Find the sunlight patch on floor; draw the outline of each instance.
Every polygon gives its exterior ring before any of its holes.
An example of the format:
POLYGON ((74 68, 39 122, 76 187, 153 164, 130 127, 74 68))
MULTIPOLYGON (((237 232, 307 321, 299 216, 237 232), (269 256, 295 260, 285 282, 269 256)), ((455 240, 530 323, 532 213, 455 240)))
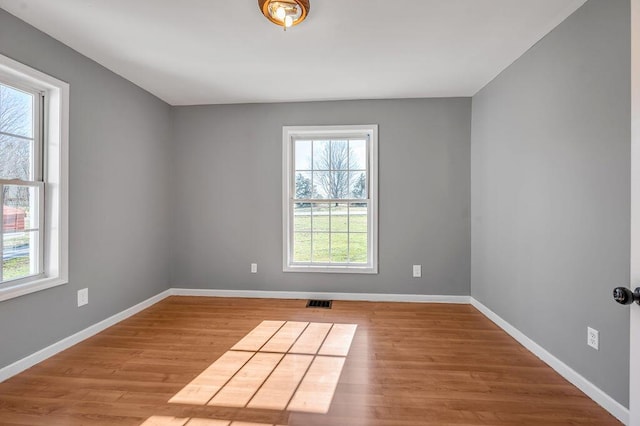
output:
POLYGON ((181 418, 166 416, 152 416, 139 426, 285 426, 283 425, 279 425, 259 423, 245 422, 224 420, 189 418, 181 418))
POLYGON ((357 328, 357 324, 314 323, 291 321, 263 321, 191 382, 170 399, 170 403, 240 408, 244 407, 277 410, 283 410, 312 413, 328 413, 348 352, 357 328))

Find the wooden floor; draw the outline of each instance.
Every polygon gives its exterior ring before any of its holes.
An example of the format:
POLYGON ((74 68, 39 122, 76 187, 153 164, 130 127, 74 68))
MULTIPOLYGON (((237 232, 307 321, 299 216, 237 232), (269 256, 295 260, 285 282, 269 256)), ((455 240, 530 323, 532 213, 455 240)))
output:
POLYGON ((320 425, 324 426, 389 425, 550 425, 585 424, 598 425, 621 424, 613 417, 512 339, 470 305, 334 302, 332 309, 307 309, 303 300, 229 299, 198 297, 170 297, 148 309, 0 384, 0 425, 149 425, 153 424, 202 425, 320 425), (264 320, 356 324, 357 328, 343 366, 328 413, 320 414, 291 411, 168 402, 264 320))

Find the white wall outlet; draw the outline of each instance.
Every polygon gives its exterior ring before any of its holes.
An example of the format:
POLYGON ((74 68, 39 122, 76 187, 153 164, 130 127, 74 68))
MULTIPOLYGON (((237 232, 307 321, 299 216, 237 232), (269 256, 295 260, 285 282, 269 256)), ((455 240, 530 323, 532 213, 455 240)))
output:
POLYGON ((88 304, 88 288, 85 288, 77 291, 77 303, 78 307, 80 307, 88 304))
POLYGON ((599 350, 599 332, 596 330, 590 327, 588 327, 587 338, 587 344, 591 347, 597 350, 599 350))
POLYGON ((252 263, 251 266, 251 273, 257 273, 257 263, 252 263))
POLYGON ((413 265, 413 276, 414 278, 418 278, 421 277, 421 265, 413 265))

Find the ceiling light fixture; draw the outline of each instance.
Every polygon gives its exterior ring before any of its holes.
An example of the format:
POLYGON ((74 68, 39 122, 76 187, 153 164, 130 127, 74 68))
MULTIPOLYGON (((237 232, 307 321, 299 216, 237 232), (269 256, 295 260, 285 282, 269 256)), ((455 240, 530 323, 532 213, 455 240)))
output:
POLYGON ((298 24, 306 18, 309 12, 310 7, 309 0, 258 0, 259 7, 265 17, 275 24, 283 27, 285 31, 290 27, 298 24))

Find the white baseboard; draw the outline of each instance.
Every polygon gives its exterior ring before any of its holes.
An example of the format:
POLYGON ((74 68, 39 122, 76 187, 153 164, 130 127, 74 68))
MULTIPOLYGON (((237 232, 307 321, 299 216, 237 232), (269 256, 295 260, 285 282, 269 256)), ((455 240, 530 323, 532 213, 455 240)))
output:
POLYGON ((110 317, 53 344, 43 349, 0 369, 0 382, 5 380, 62 351, 82 341, 131 316, 151 306, 172 294, 170 289, 165 291, 121 312, 110 317))
POLYGON ((238 290, 196 289, 172 288, 172 295, 181 296, 231 297, 246 298, 266 298, 289 299, 326 299, 331 300, 354 301, 395 302, 434 303, 463 304, 470 304, 470 296, 425 295, 409 294, 356 293, 312 292, 270 291, 238 290))
POLYGON ((484 315, 544 362, 614 416, 627 426, 630 420, 629 410, 625 407, 616 401, 592 383, 521 332, 476 299, 471 296, 470 303, 484 315))

